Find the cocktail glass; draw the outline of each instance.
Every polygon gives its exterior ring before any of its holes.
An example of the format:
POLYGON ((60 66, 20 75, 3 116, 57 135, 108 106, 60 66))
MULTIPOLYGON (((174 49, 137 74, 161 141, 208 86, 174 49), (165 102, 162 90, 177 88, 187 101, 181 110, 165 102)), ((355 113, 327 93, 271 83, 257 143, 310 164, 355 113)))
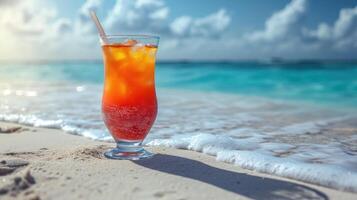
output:
POLYGON ((147 135, 155 121, 157 114, 157 101, 155 87, 155 63, 157 50, 159 41, 159 37, 155 36, 141 35, 108 35, 106 41, 101 40, 105 68, 104 83, 104 88, 102 100, 102 111, 104 123, 113 137, 117 145, 116 148, 109 150, 104 154, 107 158, 118 159, 136 160, 150 157, 154 155, 146 150, 142 147, 142 142, 147 135))

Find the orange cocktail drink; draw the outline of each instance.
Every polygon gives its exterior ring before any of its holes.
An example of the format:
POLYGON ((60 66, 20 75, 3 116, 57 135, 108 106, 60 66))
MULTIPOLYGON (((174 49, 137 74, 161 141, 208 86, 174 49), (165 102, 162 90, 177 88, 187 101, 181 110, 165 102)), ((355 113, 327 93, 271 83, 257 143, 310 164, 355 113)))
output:
POLYGON ((157 101, 155 89, 155 58, 157 50, 158 38, 153 36, 108 36, 109 44, 102 44, 105 70, 104 83, 104 88, 102 100, 102 109, 104 121, 109 131, 117 143, 117 148, 110 151, 105 154, 108 158, 123 159, 138 159, 152 155, 141 147, 142 142, 150 130, 156 118, 157 112, 157 101))

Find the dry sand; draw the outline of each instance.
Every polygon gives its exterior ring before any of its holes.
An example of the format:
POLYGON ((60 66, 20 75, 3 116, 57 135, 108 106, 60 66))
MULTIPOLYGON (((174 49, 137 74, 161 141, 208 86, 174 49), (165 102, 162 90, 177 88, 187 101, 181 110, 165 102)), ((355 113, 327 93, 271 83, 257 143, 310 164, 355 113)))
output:
POLYGON ((104 159, 102 154, 106 149, 113 147, 113 143, 107 143, 90 140, 83 137, 66 134, 59 130, 28 127, 15 124, 0 122, 0 199, 96 199, 174 199, 178 200, 199 199, 316 199, 357 199, 357 194, 340 191, 287 179, 263 174, 243 169, 226 163, 218 162, 212 157, 195 152, 166 148, 147 148, 157 154, 154 158, 141 161, 123 161, 104 159))

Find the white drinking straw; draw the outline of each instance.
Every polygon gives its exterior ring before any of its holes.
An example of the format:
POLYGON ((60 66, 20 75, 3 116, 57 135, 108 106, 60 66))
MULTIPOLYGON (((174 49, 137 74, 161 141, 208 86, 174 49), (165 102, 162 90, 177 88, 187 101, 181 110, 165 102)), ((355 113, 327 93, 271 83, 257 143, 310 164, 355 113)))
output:
POLYGON ((100 38, 102 39, 105 44, 109 44, 109 42, 106 35, 104 30, 95 12, 94 11, 90 11, 90 15, 96 26, 99 33, 100 38))

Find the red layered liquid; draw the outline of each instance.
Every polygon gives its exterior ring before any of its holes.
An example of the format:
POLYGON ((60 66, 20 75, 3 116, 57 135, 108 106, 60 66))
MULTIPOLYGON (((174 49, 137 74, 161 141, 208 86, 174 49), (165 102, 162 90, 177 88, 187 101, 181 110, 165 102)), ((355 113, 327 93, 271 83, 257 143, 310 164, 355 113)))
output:
POLYGON ((154 76, 155 64, 155 56, 157 47, 146 45, 142 46, 126 44, 103 45, 104 62, 105 66, 105 76, 104 89, 102 101, 102 111, 105 124, 116 141, 121 140, 139 141, 144 139, 150 130, 155 120, 157 113, 157 101, 156 97, 154 76))

